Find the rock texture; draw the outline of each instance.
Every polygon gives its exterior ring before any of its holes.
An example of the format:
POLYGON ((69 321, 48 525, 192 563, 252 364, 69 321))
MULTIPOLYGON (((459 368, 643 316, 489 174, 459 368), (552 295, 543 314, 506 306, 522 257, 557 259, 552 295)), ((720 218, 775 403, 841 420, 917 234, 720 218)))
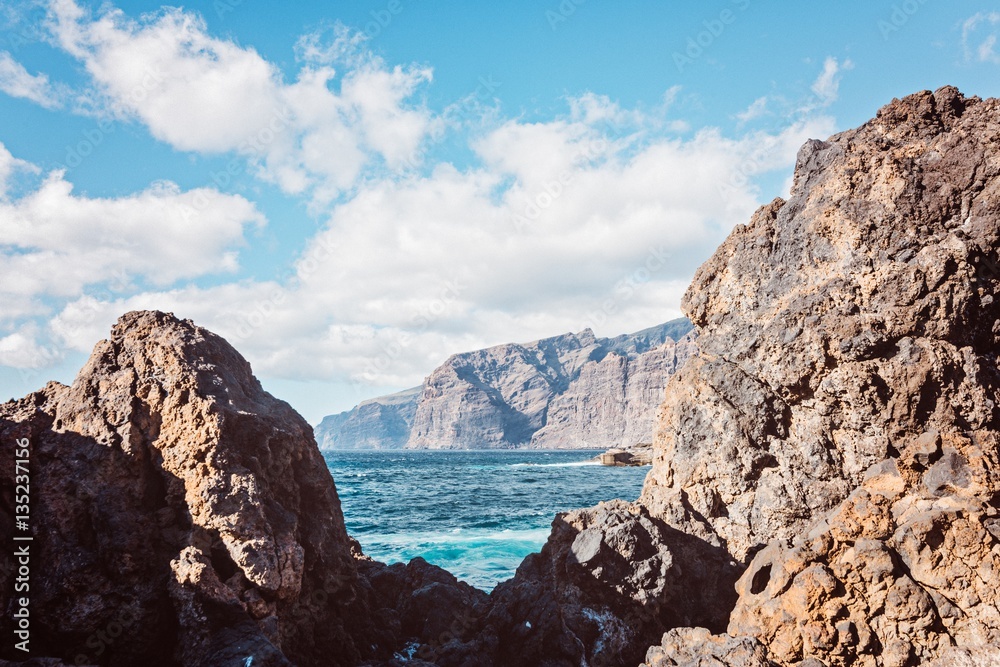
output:
POLYGON ((1000 101, 964 97, 952 87, 895 100, 860 128, 805 145, 799 154, 791 196, 760 208, 748 225, 740 225, 698 273, 684 299, 684 309, 697 328, 699 350, 670 381, 658 416, 654 463, 631 522, 614 512, 561 519, 541 555, 493 595, 498 637, 519 628, 518 644, 549 643, 552 662, 531 658, 525 664, 630 664, 637 643, 647 640, 646 665, 709 665, 801 667, 992 664, 1000 644, 1000 449, 997 351, 1000 347, 1000 101), (606 608, 619 619, 620 605, 671 611, 675 616, 642 616, 623 651, 609 650, 607 636, 575 619, 606 608), (731 610, 722 603, 727 577, 677 590, 666 582, 688 580, 674 572, 725 555, 740 573, 731 610), (603 564, 587 581, 602 582, 605 570, 620 587, 582 586, 572 578, 580 539, 586 555, 620 553, 622 570, 603 564), (684 621, 705 595, 716 595, 719 623, 684 621), (538 608, 547 608, 556 625, 524 625, 538 608), (692 545, 696 558, 677 558, 677 539, 692 545), (631 588, 628 582, 659 567, 661 575, 631 588), (625 543, 648 545, 643 557, 617 547, 625 543))
MULTIPOLYGON (((16 441, 27 438, 31 446, 31 521, 34 531, 30 596, 32 655, 64 659, 68 664, 221 666, 270 665, 355 665, 365 658, 388 657, 408 637, 421 638, 422 629, 381 624, 380 586, 360 577, 332 479, 306 422, 287 405, 263 392, 246 361, 221 338, 164 313, 140 312, 124 315, 69 387, 53 383, 24 399, 0 406, 0 465, 13 472, 16 441)), ((8 475, 0 488, 0 537, 10 545, 14 489, 8 475)), ((0 604, 11 609, 14 566, 9 548, 0 554, 0 604)), ((0 623, 3 636, 12 637, 11 616, 6 613, 0 623)), ((0 657, 23 658, 5 641, 0 657)), ((415 590, 404 582, 395 584, 397 598, 415 590)), ((457 609, 476 594, 463 591, 454 602, 457 609)))
POLYGON ((996 429, 998 306, 995 300, 1000 182, 997 102, 963 98, 953 87, 892 103, 861 128, 805 145, 800 152, 791 197, 761 208, 747 226, 740 226, 697 273, 682 305, 700 331, 698 354, 672 380, 659 422, 656 460, 642 502, 675 525, 725 546, 741 560, 766 541, 798 536, 817 516, 830 511, 861 483, 869 467, 907 451, 926 432, 970 435, 996 429))
POLYGON ((863 127, 802 148, 790 201, 777 200, 736 231, 699 272, 685 299, 686 311, 701 330, 701 353, 677 375, 661 412, 657 460, 642 498, 654 513, 745 558, 760 549, 736 587, 739 595, 727 632, 759 640, 775 665, 860 665, 973 664, 993 658, 1000 643, 1000 440, 997 406, 1000 306, 996 299, 1000 219, 1000 101, 963 98, 953 87, 892 102, 863 127))
POLYGON ((688 320, 680 319, 633 334, 599 340, 589 329, 579 334, 568 334, 524 344, 508 344, 453 356, 431 374, 421 387, 364 402, 350 411, 325 418, 316 431, 322 447, 330 449, 391 448, 432 449, 531 448, 550 449, 624 447, 651 441, 655 410, 661 401, 667 380, 696 349, 688 320))
POLYGON ((666 629, 686 625, 701 625, 721 630, 736 597, 732 587, 741 570, 724 551, 675 530, 653 516, 641 505, 616 500, 594 508, 559 515, 554 522, 552 534, 541 553, 526 557, 514 579, 500 584, 491 595, 486 614, 473 630, 474 644, 449 648, 439 660, 441 665, 505 665, 590 666, 635 665, 644 657, 651 637, 659 637, 666 629))

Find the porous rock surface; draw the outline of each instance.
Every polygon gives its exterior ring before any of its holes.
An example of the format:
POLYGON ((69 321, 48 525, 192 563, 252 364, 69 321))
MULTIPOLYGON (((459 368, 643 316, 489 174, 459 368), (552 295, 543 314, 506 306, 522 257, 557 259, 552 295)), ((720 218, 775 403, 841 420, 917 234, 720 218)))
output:
MULTIPOLYGON (((952 87, 895 100, 863 127, 805 145, 799 154, 791 196, 762 207, 747 225, 740 225, 697 273, 682 305, 698 331, 699 351, 671 378, 658 417, 653 466, 633 513, 666 530, 649 531, 634 521, 627 531, 632 541, 649 534, 647 561, 665 564, 662 582, 683 581, 693 563, 706 562, 741 572, 730 609, 720 605, 721 623, 683 621, 707 594, 723 601, 727 577, 717 577, 715 591, 700 582, 686 589, 657 584, 650 599, 644 589, 590 587, 585 606, 574 595, 569 571, 576 538, 558 521, 540 560, 527 562, 492 604, 505 609, 504 628, 521 627, 525 646, 544 631, 560 639, 556 662, 529 660, 521 664, 630 664, 639 643, 647 641, 646 665, 823 667, 973 664, 995 655, 1000 642, 1000 449, 997 404, 1000 309, 995 292, 1000 273, 1000 101, 964 97, 952 87), (556 630, 523 626, 542 600, 561 618, 625 603, 674 615, 631 624, 626 645, 615 651, 600 631, 566 621, 556 630), (677 558, 677 537, 682 536, 702 560, 677 558)), ((579 535, 625 524, 609 516, 572 528, 579 535)), ((603 538, 597 553, 616 551, 617 538, 603 538)), ((627 581, 639 570, 626 567, 610 580, 627 581)))
MULTIPOLYGON (((641 499, 654 515, 752 562, 736 586, 739 594, 727 634, 760 642, 773 665, 844 665, 991 664, 1000 643, 1000 446, 997 405, 1000 305, 996 300, 1000 222, 1000 101, 964 97, 952 87, 895 100, 861 128, 808 144, 800 151, 792 195, 760 209, 749 225, 739 227, 697 274, 683 305, 699 330, 701 352, 672 379, 661 413, 655 462, 641 499)), ((650 664, 672 664, 661 656, 683 654, 667 638, 649 654, 650 664)), ((727 640, 719 636, 696 655, 706 658, 727 640)))
MULTIPOLYGON (((31 442, 31 523, 34 528, 31 589, 32 655, 64 659, 68 664, 130 665, 354 665, 366 658, 388 657, 410 634, 419 640, 422 629, 375 621, 395 614, 381 611, 379 586, 358 575, 357 551, 347 534, 333 481, 307 424, 292 408, 263 391, 246 361, 226 342, 208 331, 164 313, 134 312, 121 317, 108 340, 100 342, 71 387, 53 383, 21 400, 0 405, 0 464, 13 471, 14 444, 22 438, 31 442)), ((400 599, 421 583, 375 563, 364 566, 373 579, 393 584, 400 599)), ((0 604, 11 609, 13 566, 10 549, 0 554, 0 604)), ((13 490, 4 479, 0 518, 5 543, 11 543, 13 490)), ((460 606, 477 597, 451 579, 460 606)), ((13 636, 9 613, 0 622, 4 636, 13 636)), ((5 641, 2 657, 22 658, 5 641)))

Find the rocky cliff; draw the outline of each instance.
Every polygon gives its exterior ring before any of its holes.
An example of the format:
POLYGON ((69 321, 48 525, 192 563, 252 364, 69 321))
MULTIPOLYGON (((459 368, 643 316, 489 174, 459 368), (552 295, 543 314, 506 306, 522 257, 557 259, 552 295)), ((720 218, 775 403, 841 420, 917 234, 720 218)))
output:
MULTIPOLYGON (((40 569, 31 579, 33 651, 80 665, 351 665, 474 667, 680 666, 779 667, 959 667, 997 664, 1000 659, 1000 418, 998 409, 1000 325, 1000 100, 978 100, 947 88, 894 101, 861 128, 807 144, 800 153, 790 198, 771 202, 736 230, 697 274, 683 305, 699 332, 699 351, 671 379, 657 419, 654 465, 638 503, 614 502, 557 516, 548 544, 487 598, 420 560, 388 567, 364 558, 346 534, 333 483, 308 428, 288 406, 262 392, 244 359, 211 333, 158 312, 125 315, 70 388, 56 385, 0 408, 0 466, 13 471, 16 442, 31 443, 33 552, 40 569)), ((456 371, 452 376, 510 405, 533 406, 543 384, 478 386, 488 374, 456 371)), ((0 538, 11 544, 15 490, 9 476, 0 482, 0 538)), ((0 603, 12 610, 14 563, 10 551, 0 552, 0 603)), ((12 637, 12 615, 6 613, 0 631, 12 637)), ((530 366, 531 354, 504 356, 530 366)))
POLYGON ((699 352, 671 379, 658 417, 654 464, 639 502, 560 517, 546 548, 495 593, 491 614, 478 629, 483 650, 518 636, 524 664, 629 665, 645 652, 648 665, 879 666, 996 664, 1000 639, 1000 448, 997 351, 1000 347, 1000 256, 1000 101, 964 97, 952 87, 895 100, 860 128, 805 145, 799 153, 791 196, 762 207, 747 225, 740 225, 697 274, 682 305, 698 330, 699 352), (620 625, 622 609, 631 610, 633 622, 620 625), (532 619, 543 613, 551 619, 539 628, 532 619))
POLYGON ((364 401, 351 410, 325 417, 314 431, 321 449, 402 449, 408 441, 415 411, 422 392, 422 386, 389 395, 364 401))
MULTIPOLYGON (((484 597, 440 570, 420 563, 390 568, 363 560, 346 532, 334 484, 307 425, 288 405, 264 393, 245 360, 223 340, 205 330, 162 313, 143 312, 124 315, 107 341, 101 341, 71 387, 54 383, 19 401, 0 405, 0 465, 9 472, 0 487, 0 539, 12 545, 15 454, 25 442, 29 449, 31 527, 30 556, 30 591, 15 594, 13 549, 0 552, 0 605, 7 611, 0 622, 3 637, 12 638, 14 598, 26 595, 30 601, 31 655, 61 658, 69 664, 218 666, 275 665, 354 665, 366 658, 388 657, 409 638, 429 638, 421 620, 435 602, 447 599, 449 610, 461 610, 484 597), (447 596, 428 601, 412 594, 431 582, 447 596)), ((5 640, 0 657, 24 658, 5 640)))
POLYGON ((317 428, 317 437, 322 447, 330 449, 386 448, 445 449, 515 448, 524 447, 544 449, 626 447, 651 441, 653 420, 668 379, 696 349, 688 320, 680 319, 633 334, 608 339, 596 338, 589 329, 577 334, 568 334, 524 344, 508 344, 452 356, 431 374, 421 387, 363 402, 350 411, 327 417, 317 428))

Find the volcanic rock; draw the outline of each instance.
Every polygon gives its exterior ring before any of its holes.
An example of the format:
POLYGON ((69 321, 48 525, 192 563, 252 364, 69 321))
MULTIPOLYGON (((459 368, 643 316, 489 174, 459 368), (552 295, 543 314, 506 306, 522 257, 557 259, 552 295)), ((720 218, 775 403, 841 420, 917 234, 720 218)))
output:
MULTIPOLYGON (((332 479, 307 423, 286 404, 264 393, 246 361, 219 336, 162 312, 133 312, 121 317, 108 340, 100 342, 71 387, 53 383, 24 399, 0 406, 0 465, 13 472, 16 442, 30 442, 31 498, 31 653, 79 665, 355 665, 365 658, 389 657, 406 636, 422 637, 426 629, 379 626, 379 586, 360 578, 332 479)), ((12 607, 14 563, 9 548, 0 555, 0 602, 6 610, 12 607)), ((11 545, 14 489, 8 476, 3 483, 0 522, 4 542, 11 545)), ((11 614, 4 615, 0 628, 6 637, 13 636, 11 614)), ((2 657, 20 658, 5 641, 2 657)), ((403 582, 395 596, 402 599, 410 591, 403 582)))
MULTIPOLYGON (((996 299, 1000 221, 1000 101, 964 97, 952 87, 895 100, 864 126, 801 149, 791 198, 762 208, 747 227, 739 227, 698 274, 685 299, 685 310, 699 328, 701 352, 672 380, 659 424, 657 458, 641 499, 660 517, 752 561, 736 587, 739 595, 727 633, 760 641, 775 665, 891 666, 993 663, 1000 640, 1000 530, 1000 436, 997 407, 1000 306, 996 299)), ((721 637, 703 651, 701 657, 714 656, 721 637)))
POLYGON ((682 305, 698 331, 699 351, 670 380, 657 422, 654 463, 630 522, 613 512, 557 526, 544 550, 495 592, 491 613, 501 638, 519 628, 518 645, 546 644, 550 663, 530 652, 525 664, 629 664, 639 641, 657 645, 645 653, 649 665, 901 666, 987 663, 1000 646, 1000 430, 998 426, 1000 307, 996 292, 1000 267, 1000 101, 964 97, 952 87, 895 101, 860 128, 805 145, 799 153, 791 196, 764 206, 699 269, 682 305), (626 525, 627 542, 655 544, 655 562, 666 567, 651 588, 623 585, 651 564, 591 536, 626 525), (610 611, 607 628, 632 606, 648 614, 613 636, 628 638, 624 650, 610 650, 600 622, 587 629, 583 609, 610 611), (726 598, 728 576, 693 584, 681 573, 708 561, 742 573, 734 597, 726 598), (583 587, 564 571, 609 555, 620 569, 603 563, 583 587), (541 608, 556 622, 523 626, 541 608), (696 556, 679 557, 674 548, 681 535, 696 556), (713 613, 704 613, 703 595, 714 595, 713 613))

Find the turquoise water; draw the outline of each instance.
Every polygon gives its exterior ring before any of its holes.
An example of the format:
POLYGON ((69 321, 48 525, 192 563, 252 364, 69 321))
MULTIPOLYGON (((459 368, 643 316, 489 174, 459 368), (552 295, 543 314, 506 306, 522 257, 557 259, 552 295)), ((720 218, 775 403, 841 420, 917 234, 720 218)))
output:
POLYGON ((360 542, 366 554, 386 563, 405 562, 418 556, 455 574, 459 578, 487 591, 511 576, 526 555, 539 550, 548 536, 555 513, 595 505, 601 501, 617 498, 636 500, 648 468, 604 467, 590 461, 598 452, 478 451, 382 451, 378 452, 325 452, 325 457, 335 479, 349 533, 360 542))

